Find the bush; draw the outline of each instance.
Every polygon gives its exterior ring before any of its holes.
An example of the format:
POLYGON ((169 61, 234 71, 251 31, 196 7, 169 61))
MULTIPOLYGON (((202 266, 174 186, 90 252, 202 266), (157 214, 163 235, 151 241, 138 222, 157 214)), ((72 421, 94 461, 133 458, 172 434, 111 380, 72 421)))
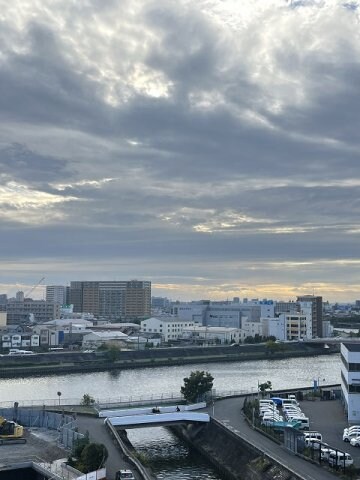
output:
POLYGON ((80 460, 78 464, 80 470, 84 473, 91 472, 103 467, 108 456, 108 452, 106 448, 103 444, 89 443, 81 452, 80 460))
POLYGON ((90 443, 88 434, 83 438, 81 438, 74 441, 72 453, 75 458, 79 459, 84 448, 90 443))

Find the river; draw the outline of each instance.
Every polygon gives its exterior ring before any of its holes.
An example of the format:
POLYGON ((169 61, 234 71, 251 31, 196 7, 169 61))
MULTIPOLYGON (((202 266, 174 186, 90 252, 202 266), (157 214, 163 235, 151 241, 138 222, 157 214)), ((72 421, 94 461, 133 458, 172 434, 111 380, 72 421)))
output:
MULTIPOLYGON (((102 400, 133 396, 161 395, 168 392, 179 393, 184 378, 193 370, 207 370, 214 376, 214 387, 218 390, 245 390, 256 392, 258 383, 272 381, 273 390, 309 386, 316 380, 323 384, 340 384, 340 355, 335 355, 298 358, 279 360, 267 360, 243 362, 207 363, 180 366, 149 368, 129 370, 80 374, 9 379, 0 379, 0 398, 2 402, 9 401, 33 400, 38 403, 45 399, 53 399, 58 402, 57 392, 61 392, 61 399, 80 399, 85 393, 102 400)), ((170 478, 174 480, 188 479, 209 480, 218 480, 222 478, 198 455, 190 454, 187 446, 180 441, 164 428, 150 428, 129 431, 129 439, 137 449, 146 455, 158 479, 170 478)))

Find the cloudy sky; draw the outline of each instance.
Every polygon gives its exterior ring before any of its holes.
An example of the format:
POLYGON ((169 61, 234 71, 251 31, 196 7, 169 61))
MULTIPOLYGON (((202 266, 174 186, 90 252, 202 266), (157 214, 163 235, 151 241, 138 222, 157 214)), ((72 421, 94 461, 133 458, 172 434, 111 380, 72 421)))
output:
POLYGON ((286 299, 314 292, 333 302, 360 299, 360 149, 360 8, 357 3, 334 0, 39 0, 0 0, 0 293, 12 294, 19 289, 26 290, 45 276, 44 284, 65 284, 72 280, 146 279, 153 281, 153 294, 177 299, 253 297, 286 299))

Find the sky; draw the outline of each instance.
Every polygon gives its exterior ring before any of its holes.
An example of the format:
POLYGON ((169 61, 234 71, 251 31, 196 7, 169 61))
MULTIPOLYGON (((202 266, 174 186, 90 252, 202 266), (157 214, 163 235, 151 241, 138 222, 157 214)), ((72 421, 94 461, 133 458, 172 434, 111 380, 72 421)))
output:
MULTIPOLYGON (((357 3, 334 0, 63 0, 0 0, 0 293, 14 294, 18 289, 26 292, 44 276, 43 285, 67 284, 72 280, 152 280, 152 294, 182 300, 201 299, 262 298, 287 299, 314 293, 330 301, 353 301, 360 298, 360 166, 359 162, 360 142, 360 8, 357 3)), ((34 298, 44 295, 42 286, 33 291, 34 298)))

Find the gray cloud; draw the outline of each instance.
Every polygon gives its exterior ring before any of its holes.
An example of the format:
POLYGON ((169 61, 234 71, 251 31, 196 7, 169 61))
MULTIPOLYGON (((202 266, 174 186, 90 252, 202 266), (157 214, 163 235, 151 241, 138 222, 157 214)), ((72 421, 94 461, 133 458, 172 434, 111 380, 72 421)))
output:
POLYGON ((341 2, 329 1, 283 2, 245 1, 238 5, 230 0, 186 2, 135 0, 123 3, 90 1, 85 5, 18 0, 4 8, 0 42, 3 54, 0 69, 0 157, 0 221, 2 238, 0 283, 34 282, 40 271, 55 282, 88 275, 92 278, 147 277, 157 284, 158 292, 184 296, 221 296, 221 292, 246 291, 274 295, 276 283, 280 295, 316 282, 326 295, 336 298, 336 284, 341 298, 352 298, 356 289, 355 266, 359 257, 359 108, 358 89, 360 52, 357 8, 344 8, 341 2))

